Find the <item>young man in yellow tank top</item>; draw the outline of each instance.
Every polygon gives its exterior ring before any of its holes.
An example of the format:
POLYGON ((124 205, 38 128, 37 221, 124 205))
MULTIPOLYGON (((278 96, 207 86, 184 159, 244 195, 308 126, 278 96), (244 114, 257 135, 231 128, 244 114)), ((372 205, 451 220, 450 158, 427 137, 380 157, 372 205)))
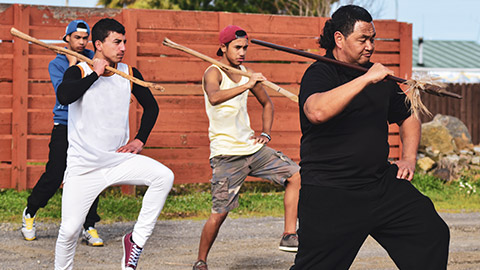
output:
POLYGON ((212 169, 212 213, 203 228, 200 241, 197 262, 193 265, 193 270, 203 270, 208 269, 206 262, 207 256, 222 224, 230 211, 238 206, 238 194, 241 186, 247 176, 261 177, 286 187, 284 200, 285 212, 285 226, 279 249, 285 251, 297 251, 298 243, 296 232, 298 196, 300 187, 299 166, 281 152, 265 146, 271 139, 270 133, 273 120, 273 104, 265 90, 259 82, 266 80, 263 75, 243 66, 248 46, 248 37, 246 32, 238 26, 230 25, 221 31, 219 39, 220 45, 217 55, 222 57, 220 61, 225 64, 252 73, 251 78, 225 72, 216 66, 210 66, 205 72, 202 85, 204 90, 206 111, 209 119, 210 157, 210 162, 212 169), (263 108, 262 119, 263 123, 260 135, 256 135, 250 126, 250 122, 247 110, 248 91, 251 91, 263 108))

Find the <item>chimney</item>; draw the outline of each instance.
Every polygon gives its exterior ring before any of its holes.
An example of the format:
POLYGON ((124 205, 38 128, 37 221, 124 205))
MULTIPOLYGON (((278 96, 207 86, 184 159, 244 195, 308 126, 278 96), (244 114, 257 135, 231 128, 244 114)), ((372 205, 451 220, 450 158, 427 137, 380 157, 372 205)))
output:
POLYGON ((418 42, 418 58, 417 65, 422 67, 424 66, 423 55, 423 37, 419 37, 418 42))

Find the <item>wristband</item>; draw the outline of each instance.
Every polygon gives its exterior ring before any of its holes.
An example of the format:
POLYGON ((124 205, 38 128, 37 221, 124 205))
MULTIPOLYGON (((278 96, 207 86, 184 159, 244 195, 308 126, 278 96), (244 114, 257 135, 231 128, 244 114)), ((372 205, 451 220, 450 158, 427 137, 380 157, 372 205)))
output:
POLYGON ((264 132, 262 132, 261 135, 262 136, 266 137, 270 142, 271 140, 271 136, 268 134, 264 132))

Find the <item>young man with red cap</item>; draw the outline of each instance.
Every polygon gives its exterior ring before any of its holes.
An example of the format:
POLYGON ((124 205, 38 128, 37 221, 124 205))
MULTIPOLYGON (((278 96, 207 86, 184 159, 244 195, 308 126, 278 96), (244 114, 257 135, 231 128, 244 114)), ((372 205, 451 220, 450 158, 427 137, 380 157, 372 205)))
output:
POLYGON ((220 47, 216 54, 222 57, 220 62, 235 68, 252 73, 250 78, 226 72, 214 65, 210 66, 204 74, 202 84, 204 91, 206 111, 209 119, 210 159, 210 164, 212 168, 212 213, 203 228, 200 241, 197 262, 193 265, 193 270, 203 270, 208 269, 206 262, 208 253, 214 242, 220 228, 230 211, 237 207, 240 188, 247 176, 261 177, 286 187, 284 202, 285 212, 285 223, 284 234, 281 240, 279 248, 284 251, 297 251, 298 243, 296 232, 298 195, 300 186, 299 166, 281 152, 265 146, 271 139, 270 133, 273 120, 273 104, 265 90, 259 82, 266 80, 263 75, 243 66, 248 46, 248 35, 241 27, 230 25, 221 31, 219 37, 220 47), (247 101, 249 90, 263 107, 262 119, 263 123, 260 135, 256 135, 250 126, 249 116, 247 110, 247 101))
MULTIPOLYGON (((67 136, 68 106, 61 105, 56 98, 56 103, 53 109, 53 115, 54 125, 49 146, 49 158, 44 172, 34 187, 31 194, 28 198, 27 207, 24 209, 23 216, 22 234, 27 241, 31 241, 36 239, 35 219, 37 210, 46 206, 49 200, 55 193, 62 183, 66 164, 68 143, 67 136)), ((90 33, 90 29, 87 23, 82 20, 73 20, 67 27, 63 39, 67 44, 67 48, 93 59, 94 52, 86 48, 90 33)), ((77 58, 69 55, 57 54, 56 58, 49 63, 48 69, 55 93, 63 78, 65 72, 69 67, 77 64, 77 58)), ((104 246, 103 240, 98 236, 98 232, 94 227, 96 222, 101 220, 97 213, 98 197, 91 207, 86 218, 82 234, 83 240, 87 245, 96 246, 104 246)))

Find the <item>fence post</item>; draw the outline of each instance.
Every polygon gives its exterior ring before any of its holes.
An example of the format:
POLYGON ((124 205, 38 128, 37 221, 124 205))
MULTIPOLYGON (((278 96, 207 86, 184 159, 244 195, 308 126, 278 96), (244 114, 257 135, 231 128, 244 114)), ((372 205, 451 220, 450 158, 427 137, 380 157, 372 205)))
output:
POLYGON ((400 72, 399 76, 402 78, 408 79, 411 77, 412 69, 412 59, 413 55, 412 48, 412 24, 404 23, 399 23, 400 39, 400 67, 399 65, 400 72))
MULTIPOLYGON (((28 121, 28 74, 29 70, 28 53, 28 42, 22 40, 14 36, 13 53, 13 62, 12 105, 12 170, 11 187, 21 191, 27 188, 27 143, 28 121)), ((29 33, 29 19, 30 7, 16 4, 14 6, 14 27, 19 30, 25 33, 29 33)))
MULTIPOLYGON (((400 42, 400 63, 399 68, 400 72, 399 76, 408 80, 411 76, 412 70, 412 54, 413 56, 412 47, 412 24, 404 23, 399 22, 400 42)), ((400 139, 399 142, 399 159, 402 159, 403 145, 400 139)))
MULTIPOLYGON (((126 33, 126 38, 127 42, 125 56, 123 62, 135 67, 137 66, 137 13, 135 10, 125 9, 122 12, 122 20, 125 27, 126 33)), ((130 104, 129 113, 130 139, 134 138, 137 132, 138 128, 138 119, 137 115, 138 103, 136 99, 132 97, 132 103, 130 104)), ((136 191, 136 186, 132 185, 122 185, 121 187, 122 193, 131 195, 135 195, 136 191)))

